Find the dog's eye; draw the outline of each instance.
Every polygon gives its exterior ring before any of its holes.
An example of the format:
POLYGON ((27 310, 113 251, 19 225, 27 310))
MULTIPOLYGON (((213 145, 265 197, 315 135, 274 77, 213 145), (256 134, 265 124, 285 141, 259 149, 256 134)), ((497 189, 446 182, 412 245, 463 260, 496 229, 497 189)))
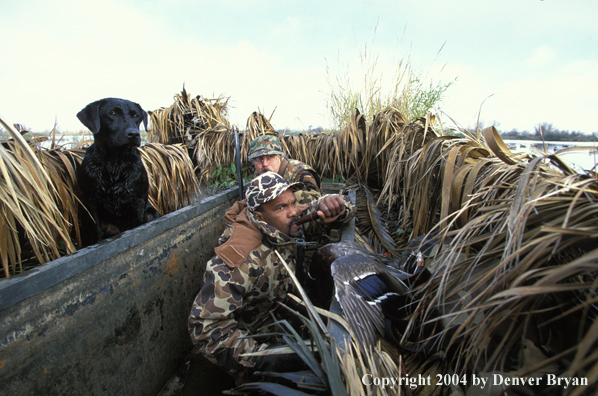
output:
POLYGON ((116 112, 115 111, 111 111, 110 114, 112 116, 116 116, 116 112))
POLYGON ((132 114, 133 119, 134 118, 138 118, 138 115, 136 114, 132 114))

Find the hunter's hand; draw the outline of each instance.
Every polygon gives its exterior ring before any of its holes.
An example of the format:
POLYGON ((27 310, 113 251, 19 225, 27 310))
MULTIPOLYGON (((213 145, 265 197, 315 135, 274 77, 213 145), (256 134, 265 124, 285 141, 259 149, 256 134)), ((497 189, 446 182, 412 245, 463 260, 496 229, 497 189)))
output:
POLYGON ((345 211, 345 202, 343 198, 339 195, 333 195, 326 197, 321 201, 320 201, 317 213, 324 223, 330 223, 338 219, 345 211))

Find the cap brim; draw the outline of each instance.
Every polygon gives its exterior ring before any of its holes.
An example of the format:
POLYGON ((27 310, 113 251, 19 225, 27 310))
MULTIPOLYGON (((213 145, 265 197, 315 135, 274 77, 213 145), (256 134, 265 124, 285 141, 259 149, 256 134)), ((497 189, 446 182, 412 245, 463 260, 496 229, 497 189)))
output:
POLYGON ((280 193, 274 197, 273 197, 264 203, 271 201, 277 198, 281 195, 286 191, 289 190, 294 193, 294 192, 299 191, 304 188, 304 184, 301 182, 294 182, 285 187, 284 189, 280 190, 280 193))
POLYGON ((248 158, 251 159, 251 160, 261 156, 268 155, 284 155, 284 153, 280 152, 281 151, 262 149, 264 150, 259 150, 252 154, 250 154, 248 158))

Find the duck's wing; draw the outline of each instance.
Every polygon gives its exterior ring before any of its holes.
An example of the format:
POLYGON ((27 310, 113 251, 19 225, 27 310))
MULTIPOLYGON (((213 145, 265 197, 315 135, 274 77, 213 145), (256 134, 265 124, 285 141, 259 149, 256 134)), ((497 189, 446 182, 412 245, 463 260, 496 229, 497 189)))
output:
POLYGON ((385 333, 384 318, 380 302, 388 297, 389 293, 394 294, 388 283, 383 280, 386 275, 382 276, 384 268, 374 260, 366 255, 357 254, 350 256, 343 256, 334 261, 331 268, 335 284, 336 297, 339 302, 348 321, 359 342, 367 347, 374 345, 378 337, 385 333))

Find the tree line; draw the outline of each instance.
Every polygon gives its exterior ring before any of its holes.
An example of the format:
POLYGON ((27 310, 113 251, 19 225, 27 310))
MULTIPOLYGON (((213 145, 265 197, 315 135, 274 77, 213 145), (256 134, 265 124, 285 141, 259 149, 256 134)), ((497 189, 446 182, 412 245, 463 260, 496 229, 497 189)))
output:
POLYGON ((550 123, 545 122, 535 126, 534 132, 524 131, 520 133, 517 129, 513 129, 510 131, 498 131, 503 139, 518 140, 533 140, 556 141, 598 141, 598 132, 590 133, 585 133, 577 131, 561 130, 555 127, 550 123))

